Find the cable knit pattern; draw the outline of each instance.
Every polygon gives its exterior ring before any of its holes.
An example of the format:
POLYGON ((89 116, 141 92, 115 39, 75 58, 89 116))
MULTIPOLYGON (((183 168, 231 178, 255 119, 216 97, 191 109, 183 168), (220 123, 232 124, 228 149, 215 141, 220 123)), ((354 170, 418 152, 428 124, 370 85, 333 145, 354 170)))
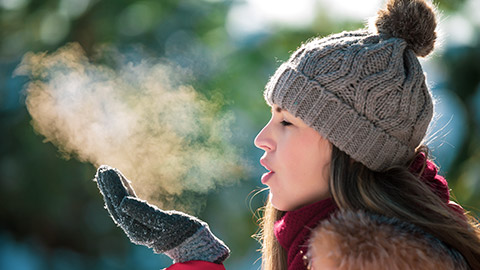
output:
POLYGON ((271 105, 275 104, 288 111, 316 130, 337 147, 372 170, 381 171, 393 165, 403 165, 413 157, 414 151, 424 137, 433 113, 432 99, 427 87, 421 66, 417 58, 404 39, 377 34, 362 30, 351 32, 345 32, 320 39, 316 38, 300 47, 287 62, 283 63, 272 77, 266 87, 264 94, 266 101, 271 105))

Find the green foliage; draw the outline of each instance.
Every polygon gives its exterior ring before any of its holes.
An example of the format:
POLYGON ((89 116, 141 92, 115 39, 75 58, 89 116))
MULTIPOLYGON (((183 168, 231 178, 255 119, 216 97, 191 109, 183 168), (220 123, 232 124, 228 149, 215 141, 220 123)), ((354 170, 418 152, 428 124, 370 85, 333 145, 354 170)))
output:
MULTIPOLYGON (((257 226, 247 202, 249 193, 261 185, 258 179, 263 172, 257 162, 262 152, 253 147, 253 138, 269 118, 269 110, 263 101, 262 90, 268 79, 283 60, 304 41, 315 35, 323 36, 335 32, 360 28, 363 22, 330 18, 318 7, 318 15, 309 26, 297 27, 275 24, 251 36, 236 37, 228 27, 229 13, 238 1, 174 0, 94 0, 0 0, 0 199, 0 254, 8 249, 2 240, 13 238, 5 243, 31 243, 43 261, 37 269, 156 269, 170 265, 168 259, 149 256, 150 251, 133 247, 120 229, 115 226, 103 208, 102 198, 92 180, 95 170, 93 166, 73 160, 65 160, 50 143, 44 143, 41 135, 35 133, 30 123, 31 119, 25 109, 23 88, 26 78, 11 76, 25 52, 53 51, 70 42, 78 42, 92 60, 114 67, 119 59, 102 59, 97 51, 107 48, 116 49, 127 57, 138 54, 145 58, 157 58, 190 71, 184 77, 184 81, 209 98, 224 100, 219 111, 231 111, 235 117, 231 143, 239 147, 255 169, 238 185, 224 187, 208 194, 201 218, 209 222, 213 231, 229 245, 233 252, 231 257, 226 263, 227 269, 257 269, 258 245, 250 236, 255 233, 257 226), (63 250, 77 255, 57 256, 63 250)), ((478 110, 480 86, 480 42, 466 46, 448 47, 438 60, 445 72, 445 85, 458 96, 466 113, 466 136, 460 145, 456 145, 455 159, 446 172, 457 200, 473 211, 480 209, 480 114, 478 110)), ((467 1, 439 0, 440 10, 448 14, 462 11, 461 6, 467 1)), ((251 208, 256 209, 262 205, 264 198, 263 194, 254 198, 251 208)), ((480 31, 477 26, 475 34, 478 40, 480 31)), ((204 204, 200 195, 199 206, 204 204)))

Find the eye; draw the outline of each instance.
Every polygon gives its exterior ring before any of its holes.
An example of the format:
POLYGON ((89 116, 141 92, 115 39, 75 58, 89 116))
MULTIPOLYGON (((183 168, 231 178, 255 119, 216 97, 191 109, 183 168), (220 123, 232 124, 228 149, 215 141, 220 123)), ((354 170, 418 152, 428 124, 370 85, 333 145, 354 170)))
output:
POLYGON ((283 119, 280 123, 284 126, 289 126, 293 124, 284 120, 283 119))

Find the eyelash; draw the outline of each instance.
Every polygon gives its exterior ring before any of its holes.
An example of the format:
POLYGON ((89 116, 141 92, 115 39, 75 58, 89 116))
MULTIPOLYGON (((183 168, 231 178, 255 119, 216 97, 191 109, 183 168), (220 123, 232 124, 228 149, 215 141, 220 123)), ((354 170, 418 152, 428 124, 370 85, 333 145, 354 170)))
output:
POLYGON ((284 126, 288 126, 293 125, 291 123, 284 120, 283 119, 280 123, 284 126))

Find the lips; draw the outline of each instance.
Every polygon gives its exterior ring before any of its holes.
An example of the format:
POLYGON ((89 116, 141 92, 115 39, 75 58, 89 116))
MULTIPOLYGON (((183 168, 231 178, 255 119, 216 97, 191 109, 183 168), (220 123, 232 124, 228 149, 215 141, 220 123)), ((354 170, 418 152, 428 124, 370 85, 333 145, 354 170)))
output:
POLYGON ((261 165, 266 168, 269 172, 263 174, 261 178, 261 182, 264 184, 267 184, 268 180, 274 175, 274 171, 272 171, 265 161, 265 158, 261 158, 260 161, 261 165))
POLYGON ((271 172, 273 172, 272 168, 271 170, 270 168, 265 161, 265 158, 261 158, 263 159, 260 159, 260 164, 266 169, 271 172))

